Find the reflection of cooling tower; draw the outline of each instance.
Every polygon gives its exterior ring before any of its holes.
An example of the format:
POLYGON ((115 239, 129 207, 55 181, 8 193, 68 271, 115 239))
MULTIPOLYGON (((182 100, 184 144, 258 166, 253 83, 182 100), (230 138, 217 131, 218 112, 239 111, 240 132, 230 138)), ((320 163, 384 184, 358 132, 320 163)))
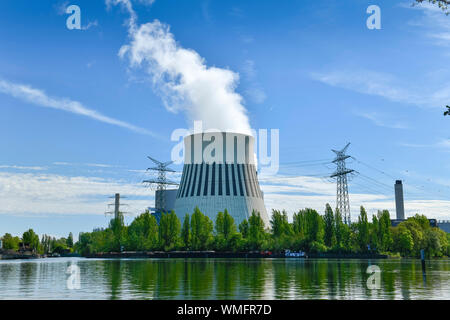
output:
POLYGON ((269 227, 269 221, 257 177, 254 158, 254 137, 242 134, 218 132, 193 134, 184 138, 185 151, 185 161, 180 185, 175 204, 175 211, 182 222, 186 213, 191 214, 197 205, 201 211, 214 221, 218 212, 227 210, 233 217, 237 225, 242 221, 249 218, 253 210, 258 211, 261 215, 266 227, 269 227))

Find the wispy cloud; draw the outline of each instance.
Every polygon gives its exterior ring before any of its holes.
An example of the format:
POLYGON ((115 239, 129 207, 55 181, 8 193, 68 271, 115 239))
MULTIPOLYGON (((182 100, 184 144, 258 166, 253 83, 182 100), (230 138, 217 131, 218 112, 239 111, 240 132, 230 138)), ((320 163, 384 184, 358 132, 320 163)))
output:
POLYGON ((401 146, 413 148, 437 148, 446 150, 450 151, 450 139, 441 139, 441 140, 427 144, 411 143, 400 143, 401 146))
POLYGON ((81 26, 82 31, 83 30, 87 30, 93 27, 97 27, 98 26, 98 22, 99 21, 95 20, 91 22, 90 22, 86 25, 85 26, 81 26))
POLYGON ((43 91, 24 84, 19 84, 0 79, 0 92, 14 97, 38 106, 56 109, 88 117, 95 120, 120 127, 142 134, 150 135, 154 137, 160 137, 149 130, 135 126, 126 122, 109 117, 102 114, 95 110, 87 108, 80 102, 64 98, 58 98, 49 96, 43 91))
POLYGON ((406 84, 390 74, 365 70, 358 70, 354 71, 346 70, 337 70, 335 71, 321 73, 315 72, 311 74, 312 78, 328 85, 370 95, 379 96, 392 101, 418 105, 419 106, 441 108, 450 100, 450 81, 439 85, 439 89, 423 87, 424 86, 417 87, 406 84))
POLYGON ((433 39, 435 45, 446 47, 450 47, 450 20, 448 16, 436 5, 431 4, 427 2, 424 2, 413 6, 409 3, 401 3, 400 6, 406 8, 417 10, 423 13, 422 17, 413 21, 409 22, 409 25, 420 28, 419 32, 420 32, 427 37, 433 39))
POLYGON ((47 170, 47 168, 39 166, 27 166, 9 165, 0 165, 0 169, 9 169, 26 170, 34 170, 36 171, 47 170))
POLYGON ((257 72, 255 63, 252 59, 247 59, 244 63, 242 69, 244 76, 248 80, 249 84, 249 88, 245 90, 245 93, 248 98, 255 103, 260 104, 264 102, 267 98, 266 94, 257 80, 257 72))
POLYGON ((363 118, 367 119, 374 123, 377 126, 395 129, 409 129, 408 125, 405 124, 401 122, 389 120, 386 115, 383 115, 377 112, 355 112, 356 115, 363 118))

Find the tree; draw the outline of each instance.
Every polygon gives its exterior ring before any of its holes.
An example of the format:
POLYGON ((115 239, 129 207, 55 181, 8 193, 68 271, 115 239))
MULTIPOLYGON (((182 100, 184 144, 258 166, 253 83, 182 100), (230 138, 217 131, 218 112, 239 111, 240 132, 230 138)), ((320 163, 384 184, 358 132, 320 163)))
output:
POLYGON ((159 234, 160 246, 164 249, 162 250, 168 251, 173 250, 176 246, 179 240, 180 230, 180 222, 173 210, 169 213, 162 213, 160 221, 159 230, 159 234))
POLYGON ((278 252, 291 247, 293 240, 293 233, 294 235, 293 227, 288 221, 288 216, 286 211, 284 210, 281 212, 277 210, 273 210, 272 213, 271 221, 270 221, 272 228, 271 227, 272 235, 271 243, 270 245, 271 249, 278 252))
POLYGON ((411 232, 404 226, 400 226, 393 236, 394 242, 396 244, 397 248, 396 248, 398 252, 400 252, 402 256, 406 256, 410 255, 413 249, 414 245, 414 244, 411 232))
POLYGON ((209 217, 205 215, 200 211, 198 207, 196 207, 191 217, 191 242, 193 250, 205 250, 209 247, 212 242, 213 238, 212 234, 213 228, 213 224, 209 217))
POLYGON ((242 235, 242 236, 245 240, 248 236, 248 232, 249 226, 247 219, 244 219, 239 225, 239 230, 242 235))
POLYGON ((34 252, 38 249, 39 245, 39 238, 37 234, 32 230, 34 229, 29 229, 29 230, 23 233, 22 240, 24 244, 24 245, 29 246, 32 251, 34 252))
POLYGON ((378 217, 379 227, 378 231, 379 231, 378 235, 379 243, 379 249, 382 251, 387 251, 391 248, 392 242, 391 232, 390 228, 391 224, 390 219, 390 215, 388 210, 384 210, 382 211, 378 211, 378 217))
POLYGON ((360 215, 358 218, 357 228, 358 234, 357 240, 359 247, 360 251, 367 251, 367 245, 368 245, 370 241, 369 228, 369 224, 367 214, 364 207, 362 205, 360 208, 360 215))
POLYGON ((190 221, 189 214, 186 214, 184 219, 181 231, 181 239, 183 243, 184 248, 187 249, 190 247, 191 238, 190 229, 190 221))
POLYGON ((216 217, 215 227, 216 235, 220 236, 223 235, 224 223, 224 217, 223 212, 219 212, 216 217))
POLYGON ((228 242, 232 236, 236 233, 236 227, 234 219, 228 212, 226 208, 224 211, 223 226, 223 233, 224 237, 228 242))
POLYGON ((415 0, 416 2, 416 4, 426 2, 428 2, 433 4, 437 4, 439 8, 440 8, 444 11, 446 15, 449 15, 450 13, 448 6, 450 5, 450 1, 448 0, 415 0))
POLYGON ((19 248, 20 238, 16 236, 17 237, 13 237, 10 233, 5 233, 5 234, 2 238, 3 245, 3 249, 8 250, 12 250, 17 251, 19 248))
POLYGON ((127 246, 127 250, 138 250, 136 251, 152 250, 156 249, 158 246, 159 237, 158 232, 158 225, 155 217, 147 210, 145 212, 135 218, 128 228, 128 239, 126 239, 127 246))
POLYGON ((111 234, 107 236, 113 235, 112 236, 109 242, 110 250, 113 251, 120 252, 122 248, 126 241, 126 230, 124 223, 123 215, 120 211, 117 218, 110 219, 109 228, 111 234))
POLYGON ((272 234, 275 238, 279 238, 283 236, 291 236, 293 232, 292 227, 289 223, 288 220, 287 212, 283 210, 283 212, 281 212, 277 210, 272 210, 272 215, 270 223, 271 223, 272 229, 272 234))
POLYGON ((326 246, 330 247, 330 248, 334 246, 336 242, 336 228, 334 215, 331 207, 327 202, 326 206, 324 218, 325 231, 324 236, 324 241, 326 246))
POLYGON ((74 247, 73 246, 73 236, 72 232, 70 232, 68 237, 67 240, 67 246, 70 248, 74 247))
POLYGON ((260 250, 262 247, 265 238, 264 223, 261 217, 259 212, 253 211, 249 219, 248 242, 250 249, 255 250, 260 250))
POLYGON ((450 106, 447 105, 446 108, 448 109, 444 112, 444 116, 450 116, 450 106))

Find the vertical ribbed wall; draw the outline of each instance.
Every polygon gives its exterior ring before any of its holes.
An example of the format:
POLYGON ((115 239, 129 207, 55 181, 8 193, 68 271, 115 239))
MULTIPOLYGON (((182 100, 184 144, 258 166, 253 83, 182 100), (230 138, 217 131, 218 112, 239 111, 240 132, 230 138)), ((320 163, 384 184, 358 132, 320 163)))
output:
POLYGON ((203 141, 203 134, 192 135, 185 138, 185 163, 180 184, 176 198, 175 211, 182 221, 186 213, 191 214, 196 206, 214 221, 218 212, 226 209, 234 218, 237 224, 251 215, 252 210, 259 211, 267 227, 269 222, 257 176, 253 152, 253 137, 234 133, 230 138, 222 132, 222 158, 211 162, 203 158, 204 150, 215 140, 208 137, 207 141, 203 141), (201 145, 200 153, 195 149, 197 145, 201 145), (244 154, 237 154, 240 147, 244 154))

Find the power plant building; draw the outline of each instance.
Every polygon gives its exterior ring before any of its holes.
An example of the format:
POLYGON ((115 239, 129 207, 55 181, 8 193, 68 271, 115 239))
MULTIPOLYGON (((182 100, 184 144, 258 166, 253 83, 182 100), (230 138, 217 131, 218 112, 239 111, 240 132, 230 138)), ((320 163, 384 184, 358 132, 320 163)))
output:
POLYGON ((182 222, 185 215, 193 213, 195 207, 197 207, 214 222, 218 212, 223 212, 226 208, 237 224, 250 217, 253 210, 260 213, 266 227, 269 227, 269 220, 264 203, 263 196, 259 184, 256 170, 254 152, 254 138, 248 135, 225 132, 207 132, 188 135, 184 140, 184 154, 185 160, 180 184, 175 201, 175 212, 182 222))

